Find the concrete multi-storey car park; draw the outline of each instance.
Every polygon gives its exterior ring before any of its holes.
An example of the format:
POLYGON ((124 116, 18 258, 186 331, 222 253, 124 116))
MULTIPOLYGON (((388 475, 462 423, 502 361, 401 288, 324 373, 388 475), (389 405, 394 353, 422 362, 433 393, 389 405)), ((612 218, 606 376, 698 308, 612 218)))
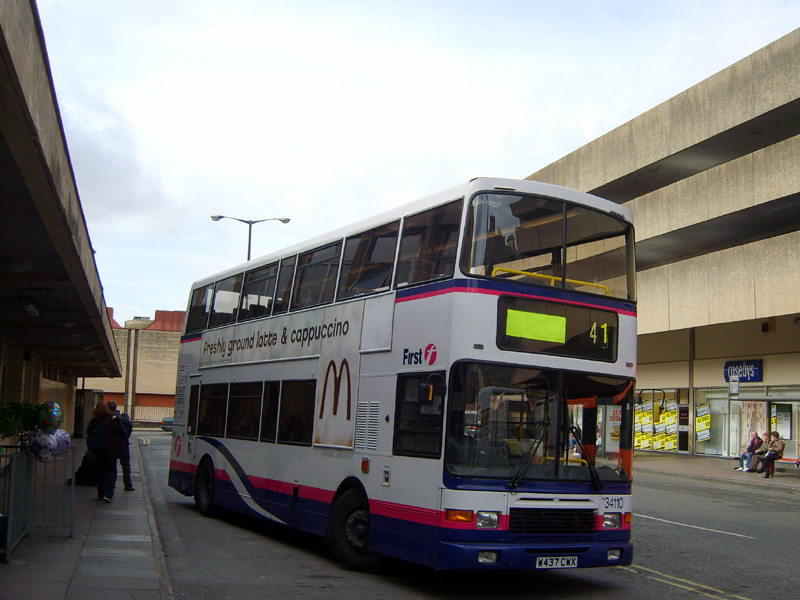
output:
MULTIPOLYGON (((654 399, 659 408, 676 408, 678 431, 668 450, 727 456, 736 455, 751 431, 779 430, 787 443, 786 458, 796 458, 800 427, 800 135, 800 30, 795 31, 527 177, 591 192, 631 208, 635 221, 639 309, 639 345, 637 387, 643 391, 643 406, 654 399), (739 394, 729 401, 731 373, 739 373, 739 394), (695 422, 697 413, 710 412, 700 427, 695 422)), ((640 447, 667 446, 654 430, 641 436, 640 447)))

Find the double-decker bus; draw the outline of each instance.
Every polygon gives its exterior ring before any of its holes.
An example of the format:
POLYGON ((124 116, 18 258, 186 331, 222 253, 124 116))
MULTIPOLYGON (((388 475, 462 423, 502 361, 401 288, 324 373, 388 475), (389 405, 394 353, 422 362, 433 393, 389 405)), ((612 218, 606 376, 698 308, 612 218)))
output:
POLYGON ((636 338, 634 243, 630 212, 624 207, 584 193, 530 181, 480 178, 198 281, 192 286, 180 351, 169 485, 194 499, 201 514, 212 515, 219 506, 325 536, 334 555, 346 569, 372 570, 381 554, 439 569, 546 569, 630 564, 632 441, 636 338))

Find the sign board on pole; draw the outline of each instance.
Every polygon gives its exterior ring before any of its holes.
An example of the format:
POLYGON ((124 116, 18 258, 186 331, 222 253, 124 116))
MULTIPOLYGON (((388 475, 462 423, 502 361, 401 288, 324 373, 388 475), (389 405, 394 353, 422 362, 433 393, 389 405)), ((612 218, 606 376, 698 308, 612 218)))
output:
POLYGON ((734 397, 739 395, 739 377, 734 375, 729 377, 729 396, 734 397))

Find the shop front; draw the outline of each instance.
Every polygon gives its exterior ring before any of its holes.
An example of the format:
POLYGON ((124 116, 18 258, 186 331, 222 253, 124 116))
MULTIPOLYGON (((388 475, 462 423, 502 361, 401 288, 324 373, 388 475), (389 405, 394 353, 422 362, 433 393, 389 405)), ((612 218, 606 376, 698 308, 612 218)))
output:
POLYGON ((674 388, 672 389, 643 389, 637 391, 634 428, 634 449, 681 453, 689 453, 690 422, 689 418, 690 410, 687 388, 674 388))
POLYGON ((695 387, 690 399, 689 388, 655 389, 642 389, 637 391, 634 449, 724 457, 738 457, 749 441, 751 431, 761 436, 777 430, 786 444, 784 459, 797 459, 800 436, 800 385, 764 385, 764 362, 760 359, 725 362, 723 372, 724 386, 695 387))

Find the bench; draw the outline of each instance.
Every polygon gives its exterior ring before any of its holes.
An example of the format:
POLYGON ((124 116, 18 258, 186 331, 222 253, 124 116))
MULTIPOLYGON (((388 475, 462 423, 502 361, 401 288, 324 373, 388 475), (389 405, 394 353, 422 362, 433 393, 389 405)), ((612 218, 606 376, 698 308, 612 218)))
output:
POLYGON ((800 476, 800 466, 798 466, 798 459, 790 458, 780 458, 775 461, 770 465, 769 472, 770 475, 774 476, 775 472, 775 465, 779 464, 788 469, 782 472, 791 472, 792 467, 799 478, 800 476))

